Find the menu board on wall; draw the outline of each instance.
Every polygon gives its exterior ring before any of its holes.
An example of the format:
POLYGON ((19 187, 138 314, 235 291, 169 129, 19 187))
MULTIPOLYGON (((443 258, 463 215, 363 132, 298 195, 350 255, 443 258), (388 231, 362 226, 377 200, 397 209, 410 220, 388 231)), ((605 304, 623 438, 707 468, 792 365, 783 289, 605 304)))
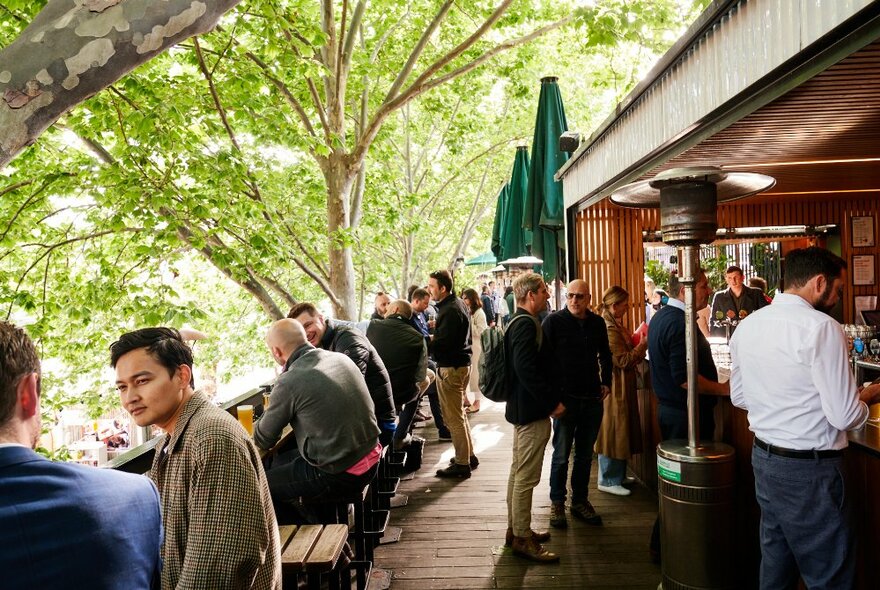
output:
POLYGON ((852 269, 853 285, 875 285, 874 274, 874 255, 854 255, 853 260, 852 269))
POLYGON ((873 216, 854 216, 852 219, 852 247, 870 247, 874 246, 874 220, 873 216))

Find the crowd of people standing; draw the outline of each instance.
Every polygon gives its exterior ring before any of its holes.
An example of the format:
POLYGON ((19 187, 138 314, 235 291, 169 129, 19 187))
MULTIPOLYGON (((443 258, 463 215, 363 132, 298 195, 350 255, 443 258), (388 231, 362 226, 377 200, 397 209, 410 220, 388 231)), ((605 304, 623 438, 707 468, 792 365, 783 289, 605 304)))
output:
MULTIPOLYGON (((564 308, 550 312, 548 285, 532 271, 518 275, 506 293, 490 284, 456 294, 451 274, 442 269, 429 275, 426 288, 413 287, 405 300, 378 293, 373 318, 363 327, 323 317, 312 303, 300 303, 267 330, 267 351, 282 369, 252 436, 193 386, 192 352, 175 328, 146 328, 123 334, 109 349, 121 403, 139 426, 156 426, 163 431, 148 478, 51 462, 34 453, 40 434, 40 360, 24 330, 0 321, 0 538, 5 549, 0 559, 14 587, 83 586, 141 588, 281 588, 278 523, 321 522, 316 505, 356 493, 374 478, 384 447, 408 448, 423 395, 429 397, 440 440, 450 440, 455 455, 436 477, 467 480, 479 466, 468 417, 480 409, 479 379, 474 380, 484 331, 504 326, 505 418, 513 427, 507 495, 508 522, 505 541, 515 555, 546 564, 561 558, 546 547, 552 533, 532 529, 532 504, 548 444, 553 444, 550 474, 550 526, 567 528, 567 515, 598 527, 603 521, 589 500, 593 450, 598 454, 598 492, 629 496, 626 463, 633 454, 644 452, 636 396, 637 378, 647 356, 662 440, 688 438, 684 284, 673 274, 646 337, 628 327, 631 295, 619 285, 605 289, 594 311, 589 283, 578 278, 567 285, 564 308), (293 429, 295 443, 281 450, 277 446, 287 425, 293 429), (271 464, 263 466, 260 450, 276 450, 271 464)), ((713 439, 715 401, 725 395, 748 412, 756 438, 752 460, 761 511, 762 588, 786 587, 798 574, 822 587, 847 587, 853 576, 852 545, 839 469, 846 431, 864 425, 868 403, 880 401, 880 383, 858 389, 849 370, 841 328, 825 314, 839 300, 845 263, 825 250, 810 248, 788 253, 784 290, 769 307, 764 297, 747 290, 738 266, 726 272, 737 328, 730 341, 733 364, 730 383, 720 381, 706 337, 698 332, 700 438, 713 439), (797 347, 777 347, 778 334, 797 347), (798 482, 797 493, 779 479, 798 482)), ((699 269, 692 282, 696 310, 708 308, 711 293, 705 273, 699 269)), ((650 547, 659 557, 658 519, 650 547)))

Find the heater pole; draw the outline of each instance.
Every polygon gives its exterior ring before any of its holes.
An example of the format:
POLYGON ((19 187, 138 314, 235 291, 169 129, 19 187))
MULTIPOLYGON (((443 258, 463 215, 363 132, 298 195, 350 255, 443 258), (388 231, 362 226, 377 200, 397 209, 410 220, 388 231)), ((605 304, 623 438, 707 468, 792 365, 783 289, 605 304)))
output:
POLYGON ((698 246, 692 245, 687 245, 682 248, 680 259, 679 271, 684 289, 685 301, 685 325, 687 372, 688 443, 689 448, 696 449, 699 442, 698 382, 698 376, 695 292, 698 264, 698 246))

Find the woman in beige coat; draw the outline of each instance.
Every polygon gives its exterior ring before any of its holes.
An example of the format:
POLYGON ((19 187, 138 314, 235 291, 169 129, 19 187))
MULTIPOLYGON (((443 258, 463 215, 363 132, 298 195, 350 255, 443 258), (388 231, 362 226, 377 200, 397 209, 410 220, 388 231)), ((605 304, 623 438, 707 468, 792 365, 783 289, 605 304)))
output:
POLYGON ((637 346, 632 343, 632 332, 622 323, 629 307, 629 293, 617 285, 605 290, 598 310, 605 321, 612 355, 613 369, 612 392, 604 401, 604 414, 596 444, 599 462, 599 490, 621 496, 629 495, 631 491, 623 486, 626 473, 626 462, 632 455, 642 451, 641 433, 636 391, 637 366, 644 360, 647 347, 647 338, 643 337, 637 346))

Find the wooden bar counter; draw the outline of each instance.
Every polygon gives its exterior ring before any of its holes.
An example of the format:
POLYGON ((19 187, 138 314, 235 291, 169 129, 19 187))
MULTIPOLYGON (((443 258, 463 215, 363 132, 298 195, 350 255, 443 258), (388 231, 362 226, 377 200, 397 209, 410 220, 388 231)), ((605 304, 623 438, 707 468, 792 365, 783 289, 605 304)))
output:
MULTIPOLYGON (((880 426, 868 423, 863 429, 849 433, 849 446, 844 455, 846 489, 851 506, 857 543, 858 590, 875 589, 880 571, 880 475, 880 426)), ((740 586, 744 588, 757 588, 760 553, 758 531, 760 511, 755 498, 753 476, 750 459, 754 437, 748 427, 747 412, 735 407, 725 397, 716 407, 716 439, 731 445, 736 449, 737 477, 737 493, 736 506, 738 527, 736 532, 737 560, 741 577, 740 586)), ((656 399, 647 382, 646 388, 638 390, 640 415, 645 452, 632 458, 630 466, 638 478, 653 490, 657 490, 656 447, 660 441, 656 399)))

